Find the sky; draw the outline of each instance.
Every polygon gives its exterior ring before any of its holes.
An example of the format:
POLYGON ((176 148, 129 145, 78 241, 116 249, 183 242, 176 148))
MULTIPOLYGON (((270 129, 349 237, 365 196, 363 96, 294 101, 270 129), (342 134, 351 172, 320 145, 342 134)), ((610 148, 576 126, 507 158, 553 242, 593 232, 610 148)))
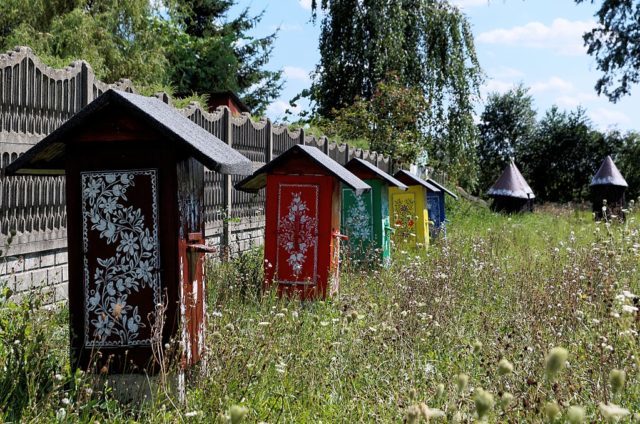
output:
MULTIPOLYGON (((596 94, 594 87, 601 73, 597 70, 595 60, 587 55, 582 40, 582 34, 595 26, 595 6, 588 2, 578 5, 572 0, 452 0, 466 15, 473 29, 476 49, 486 80, 481 90, 482 99, 476 106, 476 114, 482 113, 487 94, 494 92, 503 93, 520 83, 529 88, 539 117, 554 104, 564 110, 574 110, 579 106, 585 108, 595 127, 602 130, 617 129, 624 131, 640 128, 634 119, 636 111, 640 111, 640 87, 634 87, 631 94, 615 104, 596 94)), ((310 74, 319 61, 318 42, 320 30, 318 22, 311 22, 310 0, 239 0, 232 14, 247 6, 254 15, 264 10, 264 16, 252 35, 263 36, 279 28, 279 33, 268 68, 283 70, 285 83, 281 96, 268 107, 267 116, 276 122, 282 120, 290 99, 311 84, 310 74)), ((300 108, 308 108, 307 104, 300 104, 300 108)))

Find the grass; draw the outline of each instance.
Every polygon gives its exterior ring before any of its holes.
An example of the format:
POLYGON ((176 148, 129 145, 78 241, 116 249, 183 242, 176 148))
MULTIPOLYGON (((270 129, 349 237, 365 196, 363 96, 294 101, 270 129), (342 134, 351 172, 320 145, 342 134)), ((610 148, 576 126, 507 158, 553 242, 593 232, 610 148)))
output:
MULTIPOLYGON (((639 335, 638 299, 630 293, 640 294, 640 216, 631 216, 624 225, 595 224, 588 213, 556 208, 529 215, 505 217, 460 202, 454 205, 447 239, 434 242, 427 254, 400 253, 390 270, 356 271, 345 264, 339 297, 329 302, 303 303, 277 299, 271 292, 260 296, 254 287, 260 279, 261 256, 256 252, 233 263, 210 267, 209 274, 210 297, 207 369, 194 371, 184 405, 177 406, 162 395, 154 402, 136 406, 121 405, 100 390, 88 391, 87 376, 69 374, 66 358, 64 311, 42 311, 58 318, 36 320, 30 333, 53 335, 33 341, 26 334, 20 343, 37 343, 38 350, 53 359, 43 367, 48 387, 21 391, 26 400, 19 413, 24 421, 78 421, 211 422, 215 420, 258 422, 413 422, 429 416, 433 422, 474 422, 480 411, 488 422, 579 422, 581 406, 588 422, 616 419, 610 403, 630 411, 620 422, 640 421, 639 335), (554 347, 567 349, 567 364, 562 357, 547 358, 554 347), (611 370, 624 370, 626 379, 621 387, 619 372, 610 386, 611 370)), ((12 329, 0 334, 0 366, 7 366, 7 349, 12 329)), ((38 382, 39 369, 27 365, 21 372, 38 382)), ((0 403, 0 411, 10 411, 10 399, 0 403)), ((24 364, 33 359, 23 355, 24 364)))

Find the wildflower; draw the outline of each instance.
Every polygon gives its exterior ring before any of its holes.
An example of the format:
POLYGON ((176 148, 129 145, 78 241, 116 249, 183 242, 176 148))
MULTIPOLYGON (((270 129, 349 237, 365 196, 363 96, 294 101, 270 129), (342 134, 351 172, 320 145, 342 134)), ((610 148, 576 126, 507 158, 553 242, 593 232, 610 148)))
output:
POLYGON ((442 397, 445 391, 445 385, 441 383, 437 385, 436 392, 436 397, 438 398, 442 397))
POLYGON ((638 311, 639 310, 638 307, 637 307, 630 305, 623 305, 622 308, 623 311, 629 313, 634 313, 638 311))
POLYGON ((234 331, 235 329, 234 325, 231 323, 229 323, 225 325, 225 329, 229 331, 234 331))
POLYGON ((613 404, 606 404, 600 403, 599 408, 600 412, 604 418, 610 422, 617 422, 622 418, 630 414, 629 410, 622 408, 617 405, 613 404))
POLYGON ((285 316, 285 314, 283 313, 279 313, 275 314, 275 317, 278 318, 284 318, 285 316))
POLYGON ((61 404, 68 405, 70 404, 70 400, 69 399, 65 397, 66 398, 62 398, 61 402, 63 403, 61 404))
POLYGON ((63 376, 59 374, 55 374, 54 378, 58 381, 62 381, 64 377, 63 376))
POLYGON ((263 327, 269 326, 270 324, 270 322, 266 321, 262 321, 264 322, 260 322, 259 321, 258 326, 263 327))
POLYGON ((586 417, 584 408, 575 405, 568 408, 567 413, 567 418, 570 424, 582 424, 585 420, 586 417))
POLYGON ((422 415, 425 419, 428 423, 429 422, 431 418, 436 418, 443 417, 445 414, 442 410, 429 408, 425 403, 421 403, 419 407, 422 415))
POLYGON ((242 406, 235 405, 230 408, 229 413, 230 420, 232 424, 239 424, 244 418, 248 413, 248 409, 246 407, 242 406))
POLYGON ((543 410, 545 422, 550 423, 554 422, 561 414, 560 408, 556 401, 551 401, 546 403, 543 410))
POLYGON ((469 379, 468 375, 464 374, 458 374, 456 378, 456 385, 459 391, 462 392, 467 388, 468 383, 469 379))
POLYGON ((508 392, 504 392, 501 397, 499 403, 499 404, 502 409, 506 409, 513 402, 514 398, 512 394, 508 392))
POLYGON ((63 408, 61 408, 56 411, 56 418, 58 422, 61 422, 65 420, 66 416, 66 410, 63 408))
POLYGON ((417 423, 419 418, 421 414, 421 410, 420 409, 417 405, 412 405, 414 406, 409 407, 407 411, 407 417, 406 421, 408 424, 412 424, 417 423))
POLYGON ((482 342, 478 340, 475 340, 473 344, 473 352, 475 353, 479 353, 481 350, 483 346, 482 342))
POLYGON ((498 374, 502 376, 503 375, 507 375, 512 373, 513 371, 513 364, 510 362, 505 358, 504 358, 499 361, 498 366, 498 374))
POLYGON ((559 372, 563 369, 566 364, 568 357, 568 351, 564 348, 560 347, 556 347, 551 350, 547 356, 546 361, 546 371, 549 376, 553 377, 559 372))
POLYGON ((480 388, 476 390, 474 400, 477 414, 479 419, 482 421, 493 408, 494 404, 494 398, 492 394, 480 388))
POLYGON ((187 417, 188 418, 197 416, 200 413, 197 411, 192 411, 185 413, 185 417, 187 417))
POLYGON ((624 387, 626 379, 626 374, 624 370, 613 369, 609 375, 609 383, 611 387, 614 394, 620 394, 624 387))

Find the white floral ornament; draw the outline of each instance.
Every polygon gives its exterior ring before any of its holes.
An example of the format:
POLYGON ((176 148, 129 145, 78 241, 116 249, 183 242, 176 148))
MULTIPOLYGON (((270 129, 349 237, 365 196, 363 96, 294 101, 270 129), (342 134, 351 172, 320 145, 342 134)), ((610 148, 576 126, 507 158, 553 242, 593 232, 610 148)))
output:
POLYGON ((279 226, 280 232, 280 245, 289 255, 287 262, 291 268, 293 275, 297 277, 301 274, 306 260, 308 250, 316 246, 317 242, 317 219, 308 215, 309 209, 306 203, 301 200, 301 193, 292 193, 292 199, 286 215, 280 218, 279 226))
POLYGON ((151 288, 154 304, 160 301, 159 279, 157 275, 159 256, 157 218, 156 170, 142 170, 101 173, 82 173, 84 266, 85 270, 85 346, 121 346, 150 344, 150 339, 140 339, 139 329, 146 327, 137 306, 128 303, 128 296, 143 289, 151 288), (146 228, 142 209, 132 206, 126 206, 120 201, 127 201, 127 190, 134 185, 136 176, 147 176, 151 179, 152 193, 152 229, 146 228), (104 239, 108 245, 118 243, 115 249, 115 255, 107 258, 97 258, 97 265, 93 273, 89 269, 89 262, 86 254, 89 249, 89 231, 98 231, 100 239, 104 239))

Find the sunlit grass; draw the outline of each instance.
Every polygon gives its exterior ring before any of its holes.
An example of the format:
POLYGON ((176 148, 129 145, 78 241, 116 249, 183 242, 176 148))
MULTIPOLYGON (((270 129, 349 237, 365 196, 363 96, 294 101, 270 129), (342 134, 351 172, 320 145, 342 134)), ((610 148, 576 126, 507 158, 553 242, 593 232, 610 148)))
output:
MULTIPOLYGON (((278 299, 271 293, 257 294, 261 254, 209 269, 209 320, 207 369, 192 376, 184 405, 176 406, 161 395, 156 402, 133 408, 139 421, 162 422, 181 420, 205 422, 243 420, 250 422, 390 422, 415 421, 472 422, 481 417, 490 422, 589 422, 607 420, 631 421, 640 410, 639 345, 640 239, 637 217, 631 216, 624 225, 594 224, 590 213, 558 209, 512 217, 499 216, 462 202, 455 204, 446 239, 433 242, 428 252, 397 254, 392 268, 356 272, 345 263, 340 296, 328 302, 303 303, 278 299)), ((50 394, 26 408, 24 418, 56 420, 63 413, 68 421, 125 421, 132 409, 85 390, 81 383, 72 390, 63 360, 57 359, 67 385, 55 384, 50 394), (82 407, 93 401, 90 414, 82 407)))

